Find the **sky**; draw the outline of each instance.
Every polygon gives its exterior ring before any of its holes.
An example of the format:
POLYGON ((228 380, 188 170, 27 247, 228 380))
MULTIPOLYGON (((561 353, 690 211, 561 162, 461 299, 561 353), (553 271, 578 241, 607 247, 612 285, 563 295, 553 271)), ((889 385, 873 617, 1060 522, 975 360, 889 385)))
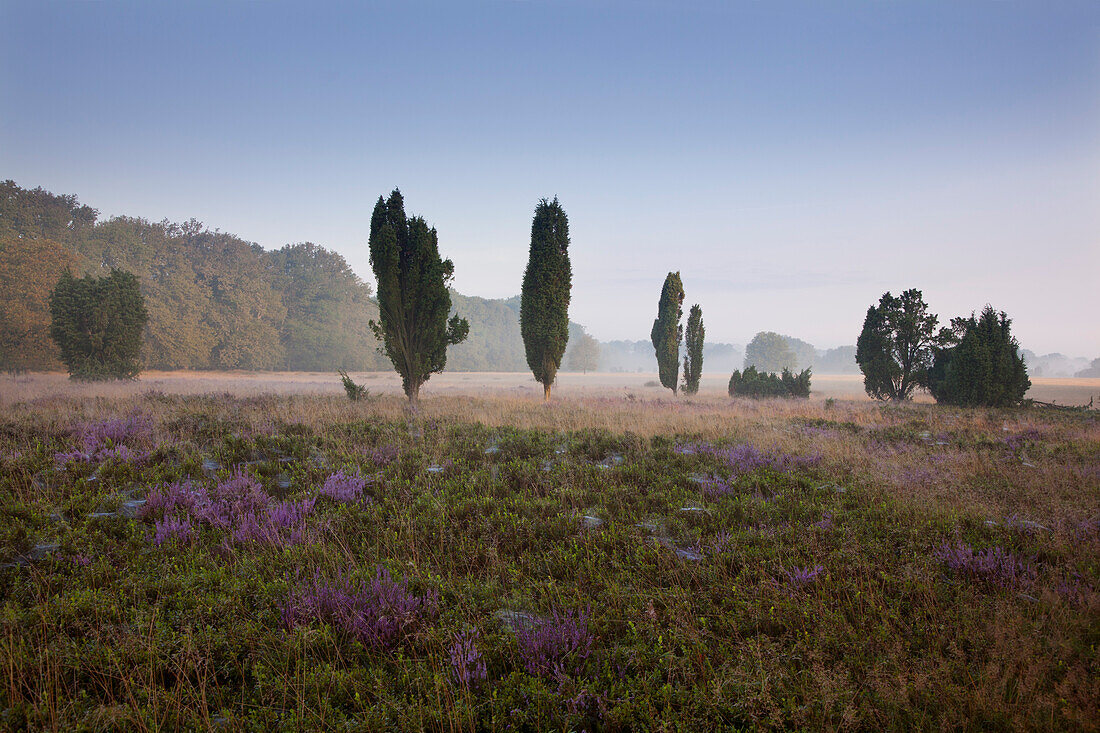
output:
POLYGON ((883 294, 917 287, 942 321, 991 305, 1008 313, 1023 348, 1100 357, 1100 2, 992 1, 762 2, 480 0, 440 2, 71 2, 0 0, 0 179, 77 196, 107 217, 122 214, 181 221, 193 218, 271 249, 308 240, 342 253, 359 276, 371 281, 367 245, 370 212, 378 196, 400 187, 408 209, 438 228, 441 253, 454 261, 456 290, 493 299, 519 293, 535 205, 557 195, 570 219, 573 290, 570 316, 602 340, 648 338, 665 274, 680 271, 688 302, 702 305, 708 340, 745 344, 758 330, 778 331, 824 347, 855 343, 867 308, 883 294))

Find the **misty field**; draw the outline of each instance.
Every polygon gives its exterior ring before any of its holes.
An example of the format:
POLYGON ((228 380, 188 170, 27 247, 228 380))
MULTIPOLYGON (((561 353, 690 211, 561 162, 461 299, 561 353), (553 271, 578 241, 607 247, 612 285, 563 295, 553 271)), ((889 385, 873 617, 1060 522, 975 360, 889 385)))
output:
MULTIPOLYGON (((646 377, 566 374, 548 406, 531 378, 444 376, 430 381, 418 417, 409 419, 388 378, 359 378, 376 396, 360 404, 347 401, 330 375, 297 378, 298 394, 251 394, 203 383, 223 394, 178 394, 154 374, 126 387, 52 384, 50 376, 4 378, 0 436, 0 729, 126 730, 166 728, 412 730, 706 730, 748 727, 893 729, 962 728, 1095 729, 1100 701, 1100 428, 1096 412, 952 409, 928 404, 879 405, 816 384, 812 400, 729 400, 716 380, 691 400, 645 386, 646 377)), ((1087 401, 1088 383, 1078 395, 1053 398, 1066 403, 1087 401)))

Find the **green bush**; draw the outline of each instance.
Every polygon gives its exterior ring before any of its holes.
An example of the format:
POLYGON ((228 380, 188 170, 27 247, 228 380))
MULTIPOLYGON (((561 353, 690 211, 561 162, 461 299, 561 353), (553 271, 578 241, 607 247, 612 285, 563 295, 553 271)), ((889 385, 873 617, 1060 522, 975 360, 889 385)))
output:
MULTIPOLYGON (((928 375, 929 389, 938 403, 966 406, 1008 407, 1019 404, 1030 386, 1025 363, 1019 352, 1019 345, 1010 332, 1011 321, 1004 312, 997 313, 988 304, 978 318, 956 319, 952 323, 956 345, 936 349, 934 361, 928 375)), ((946 332, 942 338, 950 340, 946 332)))
POLYGON ((729 380, 728 392, 730 396, 767 397, 809 397, 810 389, 811 369, 807 368, 795 376, 789 369, 783 369, 781 374, 758 372, 755 366, 749 366, 742 372, 735 370, 729 380))
POLYGON ((65 270, 50 296, 51 328, 50 335, 60 349, 62 359, 73 379, 96 380, 135 378, 141 371, 140 358, 143 331, 148 318, 137 277, 130 273, 114 269, 109 276, 102 278, 88 276, 78 279, 65 270))

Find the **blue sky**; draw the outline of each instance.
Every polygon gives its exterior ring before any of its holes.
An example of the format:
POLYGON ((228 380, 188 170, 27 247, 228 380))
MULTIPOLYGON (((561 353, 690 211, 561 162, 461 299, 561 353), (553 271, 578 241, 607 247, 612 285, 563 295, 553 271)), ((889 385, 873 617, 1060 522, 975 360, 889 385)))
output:
POLYGON ((680 269, 689 301, 702 303, 709 339, 744 343, 758 330, 778 330, 824 347, 855 342, 866 308, 884 291, 918 287, 944 320, 991 304, 1007 311, 1025 348, 1100 357, 1098 266, 1100 262, 1100 2, 446 2, 366 3, 246 2, 0 2, 0 177, 79 196, 102 213, 201 221, 271 248, 307 240, 335 249, 369 280, 366 240, 370 209, 378 196, 399 185, 409 208, 438 227, 442 252, 456 262, 456 287, 464 293, 501 298, 518 292, 526 259, 531 216, 539 197, 558 195, 571 219, 574 290, 571 316, 601 338, 647 338, 665 273, 680 269))

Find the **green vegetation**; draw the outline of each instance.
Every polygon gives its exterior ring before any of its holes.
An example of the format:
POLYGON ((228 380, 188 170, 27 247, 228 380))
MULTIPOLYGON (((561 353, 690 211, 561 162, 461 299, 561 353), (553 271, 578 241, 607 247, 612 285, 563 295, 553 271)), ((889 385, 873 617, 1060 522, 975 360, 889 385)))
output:
POLYGON ((60 351, 62 360, 73 379, 98 380, 135 378, 141 369, 139 357, 142 344, 142 333, 148 317, 137 280, 131 273, 114 270, 105 278, 86 277, 77 279, 66 269, 50 296, 51 329, 50 334, 60 351))
POLYGON ((936 331, 938 316, 930 313, 920 290, 909 289, 896 298, 888 292, 881 297, 878 306, 869 307, 857 344, 856 359, 864 376, 865 389, 868 395, 881 400, 903 401, 910 400, 914 388, 927 386, 927 373, 932 364, 934 347, 939 343, 936 331))
POLYGON ((520 317, 520 325, 527 363, 536 380, 544 386, 544 400, 549 401, 552 387, 569 339, 568 305, 570 301, 572 276, 568 250, 570 242, 567 216, 556 197, 552 202, 544 198, 538 203, 532 223, 529 258, 522 283, 520 317))
POLYGON ((783 369, 780 375, 774 373, 758 372, 755 366, 749 366, 742 372, 736 370, 732 373, 728 386, 729 397, 739 396, 759 398, 764 397, 809 397, 810 389, 811 370, 807 368, 797 375, 792 374, 789 369, 783 369))
POLYGON ((387 201, 380 196, 372 214, 369 243, 371 264, 378 283, 379 320, 370 322, 370 326, 402 380, 404 391, 411 405, 418 403, 420 387, 433 374, 445 368, 447 347, 465 340, 469 330, 468 322, 456 315, 447 318, 451 308, 450 296, 447 285, 453 276, 453 263, 440 257, 436 230, 429 227, 422 217, 406 218, 402 195, 396 188, 387 201))
POLYGON ((571 370, 584 372, 595 371, 599 368, 601 347, 598 340, 583 331, 577 339, 571 339, 571 345, 566 354, 566 363, 571 370))
POLYGON ((997 313, 988 304, 977 319, 972 313, 969 319, 953 319, 951 330, 942 334, 941 341, 954 344, 936 349, 933 365, 929 372, 929 389, 936 401, 947 404, 965 406, 1009 407, 1020 404, 1030 386, 1025 363, 1019 352, 1019 347, 1010 330, 1011 321, 1004 312, 997 313))
POLYGON ((683 327, 681 323, 684 293, 679 272, 669 272, 664 282, 658 306, 658 315, 654 322, 651 332, 651 340, 657 359, 660 383, 676 393, 678 386, 679 352, 683 334, 683 327))
POLYGON ((746 347, 744 364, 745 368, 753 367, 762 372, 779 372, 785 369, 793 368, 797 360, 795 354, 787 337, 774 332, 758 332, 746 347))
POLYGON ((686 332, 686 353, 684 357, 683 390, 686 394, 694 394, 698 393, 701 376, 704 353, 705 329, 702 318, 701 307, 696 303, 690 309, 686 332))
POLYGON ((338 374, 341 378, 342 385, 349 400, 354 401, 359 401, 370 398, 370 394, 366 387, 353 381, 346 371, 339 369, 338 374))
MULTIPOLYGON (((177 397, 151 394, 125 402, 55 401, 46 406, 17 405, 0 415, 0 659, 0 711, 5 729, 421 730, 425 729, 610 730, 691 729, 1081 729, 1094 726, 1100 667, 1095 651, 1098 604, 1097 426, 1089 416, 839 404, 828 413, 803 402, 778 414, 713 407, 709 435, 511 428, 467 422, 434 398, 423 406, 433 414, 412 431, 395 397, 361 406, 336 398, 177 397)), ((613 399, 580 408, 641 429, 670 411, 613 399)), ((522 414, 551 426, 578 408, 562 402, 522 414)), ((483 400, 480 415, 505 423, 520 420, 483 400)))

